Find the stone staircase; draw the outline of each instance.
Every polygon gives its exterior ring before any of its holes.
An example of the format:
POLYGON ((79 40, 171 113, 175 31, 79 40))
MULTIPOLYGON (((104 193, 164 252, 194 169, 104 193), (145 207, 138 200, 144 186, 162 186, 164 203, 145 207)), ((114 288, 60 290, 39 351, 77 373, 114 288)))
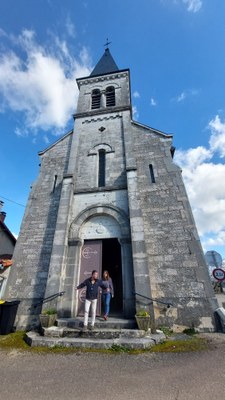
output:
POLYGON ((119 318, 111 318, 106 321, 96 318, 95 329, 82 332, 83 318, 68 319, 57 319, 57 326, 53 326, 49 328, 41 328, 40 332, 33 331, 27 332, 25 340, 29 345, 34 347, 41 346, 53 347, 58 346, 70 348, 107 349, 112 348, 116 346, 131 349, 147 349, 165 340, 165 335, 160 331, 158 331, 154 334, 137 329, 136 321, 119 318))

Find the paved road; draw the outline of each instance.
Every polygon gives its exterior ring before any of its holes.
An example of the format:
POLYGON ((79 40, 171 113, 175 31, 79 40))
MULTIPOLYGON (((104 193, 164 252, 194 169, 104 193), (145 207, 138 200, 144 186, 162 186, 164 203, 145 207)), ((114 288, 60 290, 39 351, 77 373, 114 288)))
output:
POLYGON ((147 353, 138 355, 120 354, 77 353, 69 354, 40 354, 22 353, 15 351, 8 352, 0 351, 0 400, 67 400, 71 399, 94 400, 98 399, 105 400, 201 400, 220 400, 225 398, 225 334, 221 339, 213 340, 211 349, 203 352, 171 354, 161 353, 162 354, 147 353))

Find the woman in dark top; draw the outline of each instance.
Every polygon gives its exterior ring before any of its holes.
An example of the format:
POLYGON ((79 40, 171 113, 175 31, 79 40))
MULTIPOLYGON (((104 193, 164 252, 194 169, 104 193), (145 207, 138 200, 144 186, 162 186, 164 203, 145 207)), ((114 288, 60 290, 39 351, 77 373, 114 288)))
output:
POLYGON ((104 309, 104 320, 107 320, 109 314, 110 308, 110 302, 112 297, 113 299, 114 295, 114 290, 112 280, 109 275, 109 273, 106 269, 103 273, 103 277, 102 282, 104 285, 104 287, 102 291, 102 298, 104 309))

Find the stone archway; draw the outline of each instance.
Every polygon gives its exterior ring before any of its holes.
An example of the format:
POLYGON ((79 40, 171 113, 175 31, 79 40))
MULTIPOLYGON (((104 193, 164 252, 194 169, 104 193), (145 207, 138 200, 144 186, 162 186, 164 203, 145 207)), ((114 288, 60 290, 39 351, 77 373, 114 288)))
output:
POLYGON ((80 238, 80 230, 83 224, 88 222, 87 221, 91 218, 104 215, 112 218, 117 222, 120 228, 121 234, 121 239, 130 239, 130 229, 129 220, 127 216, 124 211, 118 208, 111 205, 96 205, 87 208, 84 210, 75 218, 70 227, 69 236, 69 240, 80 238))
MULTIPOLYGON (((69 234, 68 247, 67 268, 70 273, 70 277, 73 268, 73 287, 68 291, 74 294, 74 289, 77 285, 79 280, 81 259, 81 248, 85 240, 94 240, 101 239, 103 240, 112 238, 117 239, 121 247, 121 259, 123 294, 123 314, 126 318, 134 315, 134 300, 133 296, 134 284, 134 280, 130 234, 129 220, 126 214, 118 208, 111 205, 95 205, 83 210, 73 221, 70 227, 69 234)), ((77 298, 71 296, 71 316, 75 316, 77 313, 77 298)))

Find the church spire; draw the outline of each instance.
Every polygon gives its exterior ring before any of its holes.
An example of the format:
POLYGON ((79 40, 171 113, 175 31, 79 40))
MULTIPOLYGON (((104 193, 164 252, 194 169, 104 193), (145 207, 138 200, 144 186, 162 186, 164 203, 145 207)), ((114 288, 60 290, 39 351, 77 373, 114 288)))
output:
MULTIPOLYGON (((90 75, 91 76, 101 75, 112 72, 119 71, 119 69, 114 60, 112 56, 108 47, 107 48, 106 46, 105 52, 93 70, 90 75)), ((107 40, 107 46, 108 46, 109 43, 107 38, 107 40)))

